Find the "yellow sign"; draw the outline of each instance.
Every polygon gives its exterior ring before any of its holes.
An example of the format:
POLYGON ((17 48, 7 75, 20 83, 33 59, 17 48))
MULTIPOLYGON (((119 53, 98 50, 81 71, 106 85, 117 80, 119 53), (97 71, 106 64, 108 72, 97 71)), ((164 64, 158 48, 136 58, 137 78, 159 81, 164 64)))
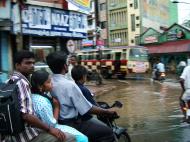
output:
POLYGON ((81 8, 82 9, 86 10, 90 10, 90 0, 66 0, 69 2, 81 8))

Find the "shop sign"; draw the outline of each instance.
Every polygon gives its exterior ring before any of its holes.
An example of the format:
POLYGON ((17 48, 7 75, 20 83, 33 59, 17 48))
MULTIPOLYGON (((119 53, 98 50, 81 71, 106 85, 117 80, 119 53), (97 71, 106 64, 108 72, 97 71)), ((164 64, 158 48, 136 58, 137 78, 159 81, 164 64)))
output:
POLYGON ((90 11, 91 10, 90 7, 90 0, 66 0, 69 2, 75 5, 81 9, 83 10, 90 11))
POLYGON ((184 39, 185 38, 185 34, 183 30, 179 29, 174 29, 169 31, 168 31, 167 35, 167 39, 168 41, 180 39, 184 39))
POLYGON ((93 40, 83 40, 82 42, 82 46, 93 46, 94 44, 93 40))
POLYGON ((81 13, 69 11, 55 9, 53 8, 34 6, 28 6, 26 9, 22 10, 22 33, 25 34, 35 35, 46 36, 55 36, 70 37, 85 38, 87 34, 87 15, 81 13))
POLYGON ((144 43, 153 43, 158 42, 158 41, 157 37, 153 36, 149 36, 144 38, 144 43))

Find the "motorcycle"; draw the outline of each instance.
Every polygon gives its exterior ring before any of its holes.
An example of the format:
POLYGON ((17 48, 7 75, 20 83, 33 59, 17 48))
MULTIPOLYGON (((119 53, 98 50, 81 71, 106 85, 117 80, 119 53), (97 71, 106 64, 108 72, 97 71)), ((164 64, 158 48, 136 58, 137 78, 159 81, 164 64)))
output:
POLYGON ((165 72, 160 72, 155 69, 154 69, 152 74, 154 75, 152 75, 153 77, 152 76, 153 80, 157 80, 161 82, 163 82, 164 81, 166 76, 165 72))
MULTIPOLYGON (((131 139, 128 133, 127 132, 127 128, 124 128, 119 126, 115 123, 115 119, 118 119, 119 118, 118 114, 117 116, 109 117, 109 118, 105 116, 104 116, 100 115, 102 116, 97 116, 98 119, 103 122, 113 130, 114 134, 115 142, 131 142, 131 139)), ((97 102, 101 108, 107 109, 115 107, 121 108, 122 107, 122 103, 118 101, 115 101, 114 104, 110 105, 112 106, 108 105, 108 103, 104 102, 97 102)))

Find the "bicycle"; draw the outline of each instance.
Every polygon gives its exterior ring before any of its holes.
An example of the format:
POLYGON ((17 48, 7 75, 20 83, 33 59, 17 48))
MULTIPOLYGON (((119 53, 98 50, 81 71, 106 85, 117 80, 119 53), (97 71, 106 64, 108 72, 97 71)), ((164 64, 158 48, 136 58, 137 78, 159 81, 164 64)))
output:
MULTIPOLYGON (((131 139, 127 131, 127 128, 125 128, 121 127, 116 124, 115 119, 117 119, 120 117, 118 116, 108 117, 110 118, 103 116, 97 116, 98 119, 103 122, 113 130, 114 134, 115 142, 131 142, 131 139)), ((122 103, 118 101, 115 101, 114 104, 110 105, 112 106, 108 105, 108 103, 104 102, 97 102, 101 108, 107 109, 115 107, 121 108, 122 107, 122 103)))

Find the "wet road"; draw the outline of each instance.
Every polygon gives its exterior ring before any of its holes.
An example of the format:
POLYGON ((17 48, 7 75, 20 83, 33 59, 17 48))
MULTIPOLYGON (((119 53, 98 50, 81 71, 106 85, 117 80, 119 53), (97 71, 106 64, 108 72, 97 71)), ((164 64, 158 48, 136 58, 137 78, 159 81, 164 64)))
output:
POLYGON ((182 118, 182 114, 179 109, 179 105, 178 98, 181 91, 179 87, 171 86, 172 85, 154 83, 148 80, 131 81, 127 80, 129 85, 125 84, 125 81, 119 83, 120 88, 105 95, 99 96, 96 100, 106 100, 110 105, 114 100, 118 100, 123 103, 123 107, 119 111, 120 119, 116 122, 122 126, 126 126, 131 137, 133 142, 190 142, 190 125, 181 122, 182 118))

